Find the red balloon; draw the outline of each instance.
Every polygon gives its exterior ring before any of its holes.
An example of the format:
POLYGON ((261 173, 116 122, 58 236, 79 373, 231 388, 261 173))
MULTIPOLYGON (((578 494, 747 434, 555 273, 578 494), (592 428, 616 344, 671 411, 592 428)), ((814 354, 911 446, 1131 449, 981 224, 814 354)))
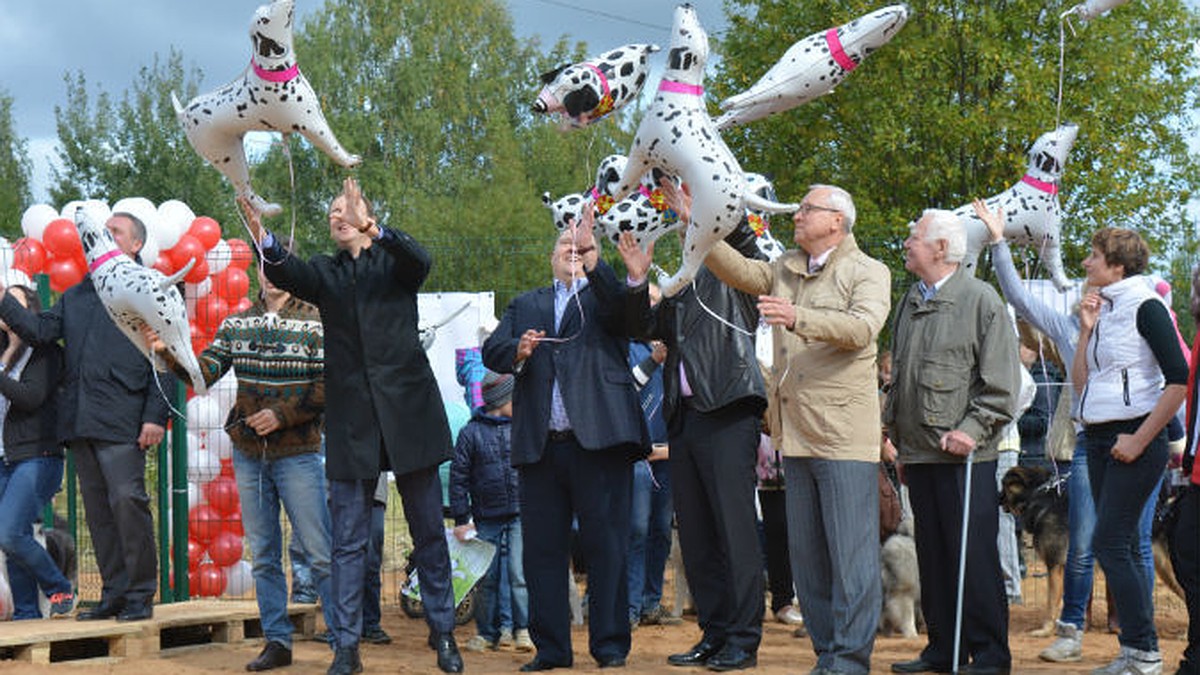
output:
POLYGON ((244 537, 245 533, 241 517, 240 510, 228 515, 224 521, 225 531, 240 537, 244 537))
POLYGON ((221 567, 226 567, 241 560, 243 552, 243 543, 242 538, 227 531, 223 531, 209 544, 208 553, 213 563, 221 567))
POLYGON ((60 218, 50 222, 43 231, 42 242, 47 250, 56 258, 69 259, 82 254, 83 251, 76 226, 70 219, 60 218))
POLYGON ((205 250, 202 244, 193 235, 186 234, 181 237, 175 246, 162 253, 169 255, 176 270, 180 269, 191 260, 196 260, 198 265, 204 258, 205 250))
POLYGON ((221 568, 212 563, 204 563, 199 566, 196 574, 197 578, 196 590, 201 597, 216 597, 221 595, 224 591, 226 584, 224 572, 221 568))
POLYGON ((195 354, 200 354, 211 342, 211 338, 205 334, 203 330, 197 326, 195 322, 189 322, 189 327, 192 349, 195 354))
POLYGON ((212 249, 221 238, 221 229, 217 221, 207 216, 202 216, 194 219, 187 232, 198 240, 203 246, 206 251, 212 249))
POLYGON ((229 267, 236 267, 244 271, 247 270, 253 261, 253 254, 250 245, 241 239, 232 238, 225 240, 230 249, 231 257, 229 267))
POLYGON ((170 276, 175 270, 170 256, 165 254, 166 253, 161 251, 155 262, 151 267, 160 272, 165 276, 170 276))
POLYGON ((219 476, 204 486, 204 491, 208 504, 212 506, 223 516, 239 511, 240 505, 236 483, 235 479, 219 476))
POLYGON ((231 311, 231 313, 239 313, 247 311, 253 306, 253 302, 247 297, 242 297, 237 303, 231 311))
POLYGON ((46 266, 46 272, 50 278, 51 288, 56 292, 61 293, 80 282, 85 277, 85 272, 74 259, 70 258, 63 259, 55 258, 46 266))
POLYGON ((223 320, 229 313, 229 307, 227 302, 215 293, 211 293, 197 301, 195 321, 198 327, 210 335, 214 334, 223 320))
MULTIPOLYGON (((219 460, 221 468, 219 476, 230 478, 235 478, 235 472, 231 458, 219 460)), ((235 512, 231 515, 236 516, 239 524, 238 526, 240 529, 240 521, 241 519, 240 512, 235 512)))
POLYGON ((188 564, 189 572, 194 572, 199 566, 206 551, 205 546, 194 539, 189 537, 188 542, 188 564))
POLYGON ((189 532, 191 537, 201 544, 208 544, 221 530, 221 514, 209 504, 202 504, 193 507, 189 513, 189 532))
POLYGON ((185 282, 196 284, 200 283, 209 276, 209 266, 207 260, 202 258, 198 261, 184 277, 185 282))
POLYGON ((248 274, 240 268, 229 266, 224 270, 213 277, 213 291, 227 301, 235 301, 249 293, 250 281, 248 274))
POLYGON ((16 240, 13 248, 14 260, 12 267, 24 272, 31 277, 42 271, 46 264, 47 258, 47 252, 44 246, 40 241, 27 237, 16 240))

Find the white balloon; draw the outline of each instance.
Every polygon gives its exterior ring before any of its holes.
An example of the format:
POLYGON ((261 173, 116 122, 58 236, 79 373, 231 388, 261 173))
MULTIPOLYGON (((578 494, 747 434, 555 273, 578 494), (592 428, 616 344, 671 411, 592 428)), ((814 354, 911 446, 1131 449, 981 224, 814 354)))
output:
POLYGON ((191 480, 189 475, 188 492, 188 505, 189 511, 196 506, 202 504, 206 503, 206 498, 199 482, 191 480))
POLYGON ((1118 6, 1125 4, 1129 0, 1087 0, 1072 8, 1069 12, 1075 12, 1085 20, 1090 20, 1096 18, 1102 14, 1118 6))
MULTIPOLYGON (((105 224, 111 216, 112 212, 107 203, 101 200, 92 199, 83 202, 82 207, 84 210, 93 221, 101 224, 105 224)), ((63 215, 75 221, 76 217, 76 213, 72 212, 68 215, 63 215)))
POLYGON ((141 258, 142 264, 146 266, 153 266, 158 259, 160 254, 160 250, 157 239, 152 230, 146 229, 146 237, 142 247, 139 253, 141 258))
POLYGON ((58 218, 58 213, 53 207, 46 204, 35 204, 26 209, 22 216, 21 223, 22 232, 26 236, 40 241, 45 227, 53 220, 58 218))
POLYGON ((168 200, 159 205, 157 210, 158 218, 158 240, 161 250, 171 249, 187 231, 196 217, 191 208, 179 200, 168 200))
POLYGON ((253 589, 252 565, 248 560, 240 560, 237 562, 224 568, 226 583, 225 596, 242 596, 249 592, 253 589))
POLYGON ((204 483, 212 480, 218 476, 221 468, 218 456, 209 450, 202 438, 189 432, 188 437, 188 481, 195 483, 204 483))
POLYGON ((215 453, 220 460, 230 459, 233 451, 233 445, 230 436, 223 430, 216 430, 208 432, 208 444, 210 452, 215 453))
POLYGON ((206 257, 211 275, 215 275, 225 270, 229 264, 232 256, 230 248, 228 244, 225 240, 221 239, 207 252, 206 257))
POLYGON ((220 413, 220 408, 216 400, 209 396, 195 396, 187 402, 186 408, 188 428, 190 432, 200 433, 223 428, 223 419, 220 413))
POLYGON ((82 200, 73 200, 64 205, 56 217, 70 219, 73 223, 75 220, 76 209, 86 203, 82 200))

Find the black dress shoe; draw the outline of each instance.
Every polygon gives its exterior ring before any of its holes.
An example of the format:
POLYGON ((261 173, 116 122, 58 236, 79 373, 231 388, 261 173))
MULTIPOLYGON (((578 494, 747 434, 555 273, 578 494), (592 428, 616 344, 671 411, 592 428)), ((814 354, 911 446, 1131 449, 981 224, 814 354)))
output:
POLYGON ((146 620, 152 618, 153 614, 153 605, 148 602, 136 602, 134 603, 127 603, 125 607, 116 617, 116 621, 127 622, 146 620))
POLYGON ((252 672, 261 671, 292 665, 292 654, 291 650, 278 642, 268 641, 263 650, 257 658, 245 665, 245 669, 252 672))
POLYGON ((897 673, 919 673, 932 672, 937 673, 946 672, 950 672, 948 668, 938 667, 919 657, 914 660, 894 663, 891 666, 891 671, 897 673))
POLYGON ((703 665, 721 649, 722 645, 703 639, 686 652, 669 655, 667 660, 670 665, 679 666, 690 666, 703 665))
POLYGON ((523 665, 519 668, 519 672, 537 672, 551 670, 559 668, 571 668, 572 663, 558 664, 547 662, 535 657, 533 660, 523 665))
POLYGON ((463 672, 463 661, 452 634, 447 633, 440 636, 435 640, 435 649, 437 653, 437 663, 440 670, 446 673, 459 673, 463 672))
POLYGON ((363 670, 358 648, 354 647, 339 647, 335 649, 334 659, 331 665, 327 671, 327 675, 351 675, 362 672, 363 670))
POLYGON ((124 603, 102 603, 92 608, 81 611, 76 614, 76 619, 80 621, 85 621, 104 620, 114 618, 118 616, 124 608, 124 603))
POLYGON ((706 665, 709 670, 720 672, 745 669, 755 667, 757 662, 755 652, 748 651, 734 645, 726 644, 722 649, 706 661, 706 665))
POLYGON ((602 669, 607 668, 621 668, 625 667, 626 663, 625 657, 616 656, 597 660, 598 667, 602 669))

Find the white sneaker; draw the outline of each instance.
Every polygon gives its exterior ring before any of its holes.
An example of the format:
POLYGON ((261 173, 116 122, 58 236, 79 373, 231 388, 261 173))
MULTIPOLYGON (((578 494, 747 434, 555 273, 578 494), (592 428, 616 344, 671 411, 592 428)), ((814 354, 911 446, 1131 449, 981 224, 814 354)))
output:
POLYGON ((1061 663, 1081 661, 1082 655, 1082 630, 1072 624, 1056 621, 1056 640, 1048 647, 1039 654, 1039 658, 1045 661, 1061 663))
POLYGON ((528 652, 533 651, 534 645, 527 629, 517 629, 515 632, 515 647, 517 652, 528 652))
POLYGON ((475 635, 467 641, 464 647, 465 650, 473 652, 482 652, 486 650, 497 650, 497 644, 490 641, 481 635, 475 635))
POLYGON ((1104 667, 1093 670, 1093 675, 1162 675, 1162 662, 1161 653, 1157 651, 1143 651, 1121 646, 1119 654, 1115 660, 1104 667))
POLYGON ((803 625, 804 621, 801 612, 793 605, 789 604, 776 612, 775 616, 777 621, 786 625, 796 626, 803 625))

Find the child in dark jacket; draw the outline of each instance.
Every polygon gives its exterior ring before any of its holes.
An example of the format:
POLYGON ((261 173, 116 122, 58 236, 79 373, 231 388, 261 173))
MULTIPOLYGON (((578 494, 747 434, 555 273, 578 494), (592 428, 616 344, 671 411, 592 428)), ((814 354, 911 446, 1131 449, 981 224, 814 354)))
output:
POLYGON ((528 631, 528 598, 522 563, 522 539, 519 512, 519 489, 517 472, 511 465, 511 428, 513 377, 488 371, 482 382, 481 391, 484 405, 474 411, 472 419, 459 433, 450 472, 450 512, 455 521, 455 535, 461 542, 475 536, 496 546, 496 554, 486 575, 481 581, 475 611, 478 634, 467 643, 466 649, 473 651, 498 648, 500 633, 499 604, 497 594, 500 563, 506 564, 511 587, 515 645, 518 651, 530 651, 533 647, 528 631))

